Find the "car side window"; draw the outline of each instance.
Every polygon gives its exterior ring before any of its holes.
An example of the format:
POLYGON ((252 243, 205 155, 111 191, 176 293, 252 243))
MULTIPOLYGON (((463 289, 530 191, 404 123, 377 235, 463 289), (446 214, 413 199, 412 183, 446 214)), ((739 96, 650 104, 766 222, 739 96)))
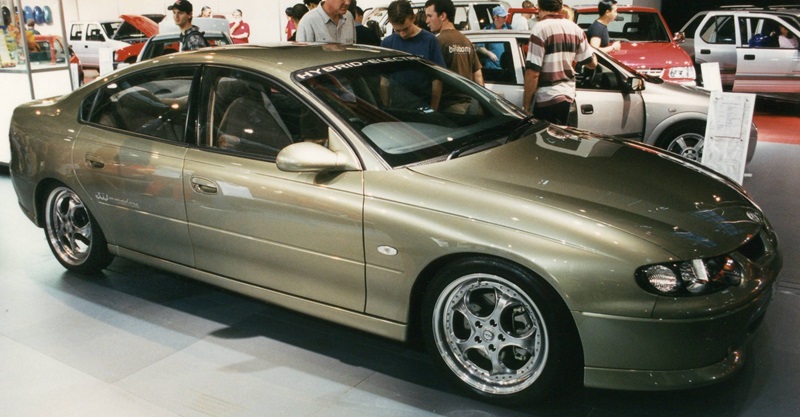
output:
POLYGON ((516 84, 516 70, 514 66, 512 48, 510 42, 504 41, 502 42, 494 42, 476 43, 475 47, 482 65, 482 72, 485 82, 503 84, 516 84))
POLYGON ((280 150, 293 143, 304 141, 316 141, 323 144, 327 137, 327 125, 296 98, 278 84, 258 75, 239 70, 227 69, 216 69, 209 80, 204 81, 209 88, 203 88, 209 95, 206 101, 204 130, 204 146, 270 160, 274 160, 280 150))
POLYGON ((83 34, 83 25, 79 24, 73 24, 71 28, 70 36, 70 40, 73 41, 79 41, 83 40, 81 38, 83 34))
MULTIPOLYGON (((183 142, 187 119, 189 98, 195 67, 177 67, 152 71, 117 80, 101 88, 93 106, 84 104, 83 109, 92 108, 90 112, 84 112, 86 122, 170 141, 183 142)), ((94 96, 86 99, 92 100, 94 96)))
POLYGON ((87 27, 86 41, 104 41, 104 38, 102 34, 102 30, 100 26, 96 24, 89 24, 87 27))
POLYGON ((685 28, 684 33, 686 39, 694 39, 697 29, 705 16, 705 13, 697 16, 692 20, 690 22, 685 28))
POLYGON ((735 44, 736 38, 735 19, 731 16, 726 15, 722 16, 716 16, 712 17, 706 22, 701 31, 701 39, 707 43, 712 44, 735 44))
POLYGON ((754 48, 779 48, 780 45, 778 40, 780 24, 775 20, 761 17, 739 17, 740 24, 741 40, 742 44, 754 48))

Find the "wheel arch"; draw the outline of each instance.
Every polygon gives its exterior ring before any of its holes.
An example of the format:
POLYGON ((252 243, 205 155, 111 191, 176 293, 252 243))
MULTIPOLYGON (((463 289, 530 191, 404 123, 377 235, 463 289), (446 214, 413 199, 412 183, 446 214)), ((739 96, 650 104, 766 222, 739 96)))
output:
POLYGON ((553 285, 549 280, 527 266, 508 258, 496 255, 473 252, 466 252, 446 255, 436 259, 424 267, 417 277, 412 287, 406 339, 412 346, 421 348, 423 346, 422 317, 423 300, 435 276, 444 269, 458 262, 481 259, 505 264, 510 267, 519 269, 539 280, 543 289, 548 292, 549 299, 555 303, 565 313, 565 317, 569 317, 569 327, 568 331, 571 341, 570 345, 575 347, 574 355, 578 355, 581 371, 584 363, 583 345, 577 325, 563 296, 553 285))
POLYGON ((41 180, 36 187, 34 197, 34 215, 37 227, 43 227, 45 220, 45 205, 50 191, 54 188, 60 186, 67 186, 66 184, 53 178, 46 178, 41 180))
POLYGON ((646 136, 645 143, 656 146, 657 143, 661 140, 665 133, 671 130, 696 123, 701 123, 705 125, 707 122, 707 114, 696 112, 686 112, 682 113, 676 114, 663 120, 655 126, 650 131, 646 136))

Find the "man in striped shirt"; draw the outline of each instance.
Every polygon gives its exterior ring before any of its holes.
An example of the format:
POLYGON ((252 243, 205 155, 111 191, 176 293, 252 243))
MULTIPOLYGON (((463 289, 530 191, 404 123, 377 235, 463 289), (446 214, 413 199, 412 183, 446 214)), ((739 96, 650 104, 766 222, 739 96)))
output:
POLYGON ((565 18, 561 12, 562 0, 539 0, 539 21, 532 29, 526 66, 523 102, 523 108, 538 118, 562 125, 567 124, 571 104, 574 100, 576 91, 574 63, 578 63, 589 69, 596 68, 597 61, 582 29, 573 22, 565 18))

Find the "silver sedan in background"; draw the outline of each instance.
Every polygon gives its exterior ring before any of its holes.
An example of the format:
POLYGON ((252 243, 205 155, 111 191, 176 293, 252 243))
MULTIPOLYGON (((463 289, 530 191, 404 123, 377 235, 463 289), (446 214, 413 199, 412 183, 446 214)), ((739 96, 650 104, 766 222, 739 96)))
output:
MULTIPOLYGON (((659 78, 643 75, 605 53, 597 51, 598 65, 594 70, 577 69, 578 73, 576 102, 571 115, 569 124, 589 131, 637 140, 674 152, 692 160, 701 161, 708 113, 710 94, 702 89, 665 82, 659 78)), ((498 60, 502 69, 484 69, 483 73, 486 87, 503 96, 515 104, 522 106, 525 65, 530 34, 522 31, 498 30, 464 31, 464 33, 474 44, 496 44, 505 51, 498 60)), ((747 159, 752 159, 757 143, 757 128, 752 124, 747 159)))

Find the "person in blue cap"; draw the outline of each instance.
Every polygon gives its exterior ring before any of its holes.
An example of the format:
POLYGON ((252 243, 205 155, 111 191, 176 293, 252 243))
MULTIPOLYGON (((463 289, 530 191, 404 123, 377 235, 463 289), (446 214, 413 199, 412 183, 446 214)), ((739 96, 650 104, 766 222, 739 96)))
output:
MULTIPOLYGON (((483 44, 475 44, 476 51, 484 57, 481 61, 483 68, 499 70, 503 69, 501 59, 505 51, 504 44, 500 42, 494 42, 483 44)), ((507 22, 508 11, 501 5, 497 5, 492 11, 493 22, 482 29, 488 30, 499 29, 511 29, 511 27, 507 22)))

